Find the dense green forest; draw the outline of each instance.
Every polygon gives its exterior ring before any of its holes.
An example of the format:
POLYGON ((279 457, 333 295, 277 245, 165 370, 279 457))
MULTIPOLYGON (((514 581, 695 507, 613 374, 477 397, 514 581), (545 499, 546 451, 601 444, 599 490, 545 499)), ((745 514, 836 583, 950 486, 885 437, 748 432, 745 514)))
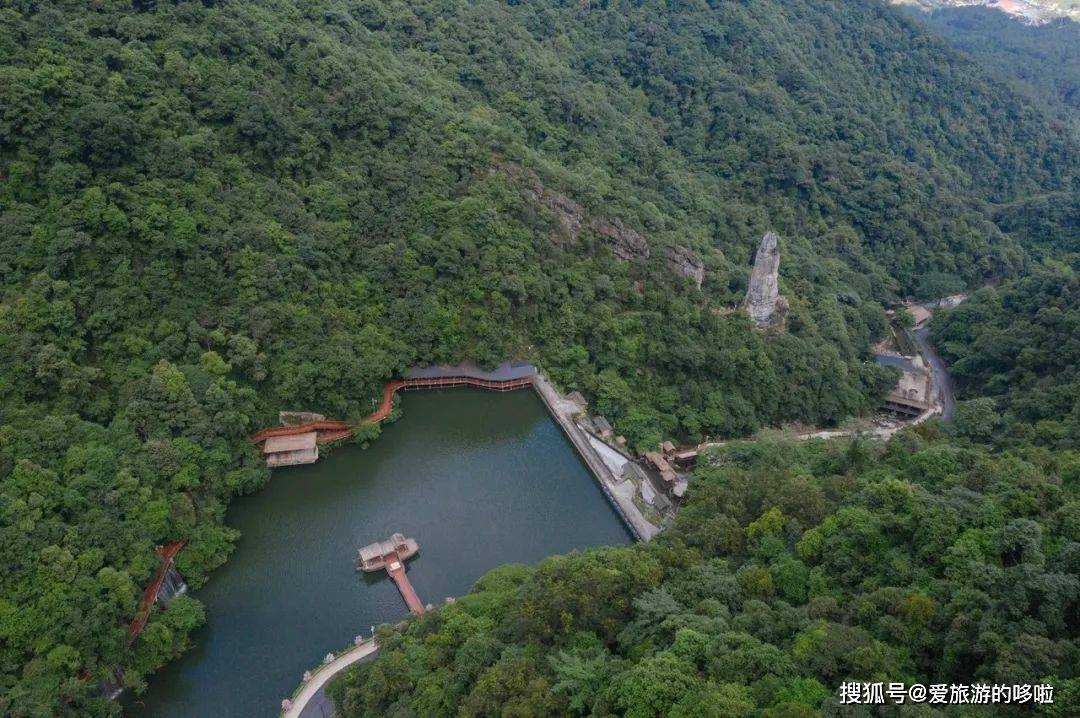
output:
POLYGON ((1060 264, 1037 268, 1031 275, 998 287, 983 287, 959 307, 933 322, 932 333, 940 354, 950 365, 950 372, 963 400, 957 405, 955 432, 1004 446, 1034 444, 1052 449, 1080 450, 1080 280, 1077 273, 1080 262, 1074 256, 1072 266, 1060 264))
POLYGON ((931 13, 913 12, 953 47, 964 52, 998 76, 1013 82, 1013 86, 1035 102, 1045 103, 1066 121, 1077 122, 1080 109, 1080 24, 1067 19, 1059 19, 1047 24, 1034 26, 1023 23, 997 10, 983 7, 956 7, 937 10, 931 13))
POLYGON ((913 713, 843 713, 837 687, 845 680, 921 683, 1052 683, 1054 706, 1041 706, 1040 715, 1074 716, 1080 691, 1080 453, 1000 454, 925 425, 884 443, 861 440, 795 442, 775 439, 731 444, 711 455, 691 480, 691 492, 674 525, 650 545, 594 550, 548 559, 535 566, 507 566, 486 574, 466 597, 401 627, 381 628, 379 658, 351 669, 330 688, 342 716, 630 716, 634 718, 807 717, 822 715, 1032 715, 1032 706, 909 706, 913 713))
POLYGON ((965 393, 984 397, 960 403, 953 424, 922 423, 885 442, 863 438, 801 442, 773 433, 723 446, 701 459, 676 522, 649 545, 593 550, 549 559, 535 566, 507 566, 486 574, 468 595, 418 620, 381 628, 379 657, 373 663, 359 664, 330 685, 343 716, 630 716, 634 718, 853 715, 841 708, 838 685, 847 680, 917 683, 1048 683, 1056 687, 1053 706, 917 706, 911 716, 1074 715, 1080 696, 1080 398, 1076 374, 1080 336, 1076 273, 1055 265, 1007 286, 985 289, 932 323, 965 393))
POLYGON ((111 715, 118 709, 100 698, 97 682, 121 667, 131 689, 181 649, 202 611, 190 598, 155 617, 133 645, 126 634, 143 585, 156 568, 154 544, 186 538, 178 567, 196 587, 227 555, 236 536, 222 521, 229 496, 259 488, 268 476, 245 437, 284 409, 311 409, 354 421, 371 410, 382 381, 417 363, 521 357, 538 361, 560 384, 586 392, 636 447, 706 435, 740 435, 790 419, 827 425, 874 406, 891 377, 866 360, 868 346, 885 331, 881 303, 913 289, 929 271, 955 275, 972 284, 1022 274, 1032 260, 1076 245, 1077 137, 898 13, 873 1, 770 0, 714 3, 280 0, 118 1, 0 2, 0 635, 0 713, 14 716, 111 715), (791 303, 782 330, 760 333, 733 307, 743 296, 753 248, 768 228, 782 236, 781 286, 791 303), (706 272, 700 289, 671 264, 675 246, 698 256, 706 272))

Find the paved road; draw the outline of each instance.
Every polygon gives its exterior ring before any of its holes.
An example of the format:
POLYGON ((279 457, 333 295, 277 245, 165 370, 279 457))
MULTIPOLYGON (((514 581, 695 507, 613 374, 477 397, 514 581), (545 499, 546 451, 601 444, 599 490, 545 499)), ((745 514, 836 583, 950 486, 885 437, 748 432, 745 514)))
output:
POLYGON ((282 718, 329 718, 334 715, 332 703, 325 693, 325 685, 332 677, 349 666, 359 661, 372 658, 378 650, 374 640, 369 640, 337 657, 334 661, 321 667, 315 674, 310 681, 306 683, 295 697, 289 710, 281 712, 282 718))
MULTIPOLYGON (((298 718, 333 718, 336 714, 333 702, 326 693, 324 684, 313 694, 301 712, 298 718)), ((375 654, 371 653, 361 658, 357 662, 362 662, 374 660, 375 654)))
POLYGON ((942 402, 941 421, 950 421, 952 417, 955 399, 953 385, 946 365, 937 353, 929 339, 929 333, 926 325, 910 331, 910 333, 920 352, 931 365, 934 387, 940 394, 942 402))

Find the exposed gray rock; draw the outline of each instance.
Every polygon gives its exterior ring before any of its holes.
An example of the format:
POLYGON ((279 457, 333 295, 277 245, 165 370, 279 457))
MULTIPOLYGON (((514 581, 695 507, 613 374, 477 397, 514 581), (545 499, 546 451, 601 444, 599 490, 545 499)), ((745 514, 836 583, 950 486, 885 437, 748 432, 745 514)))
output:
POLYGON ((759 327, 765 327, 772 324, 779 303, 778 276, 780 257, 777 234, 769 232, 764 235, 759 245, 750 279, 745 301, 745 306, 748 314, 759 327))
POLYGON ((286 426, 298 425, 315 421, 321 421, 325 419, 324 415, 313 412, 305 411, 279 411, 279 421, 281 425, 286 426))
POLYGON ((632 228, 625 225, 620 217, 616 216, 609 220, 601 219, 592 219, 588 226, 603 239, 613 254, 623 260, 647 259, 650 254, 649 245, 643 236, 632 228))
POLYGON ((567 246, 577 241, 583 228, 587 227, 598 234, 612 252, 621 259, 630 261, 649 258, 649 246, 645 238, 638 232, 625 224, 620 217, 605 218, 591 217, 586 209, 572 199, 547 187, 533 171, 516 163, 509 163, 501 167, 521 188, 533 205, 543 207, 551 211, 556 225, 551 238, 560 245, 567 246))
POLYGON ((679 245, 676 245, 668 249, 667 255, 668 265, 672 272, 679 276, 691 279, 695 284, 697 290, 701 288, 705 272, 704 265, 700 257, 690 249, 679 245))
POLYGON ((585 223, 586 211, 582 206, 564 195, 550 190, 545 186, 536 174, 519 165, 510 165, 508 171, 520 184, 525 194, 534 205, 542 206, 552 211, 556 224, 555 240, 561 244, 571 244, 576 242, 585 223))

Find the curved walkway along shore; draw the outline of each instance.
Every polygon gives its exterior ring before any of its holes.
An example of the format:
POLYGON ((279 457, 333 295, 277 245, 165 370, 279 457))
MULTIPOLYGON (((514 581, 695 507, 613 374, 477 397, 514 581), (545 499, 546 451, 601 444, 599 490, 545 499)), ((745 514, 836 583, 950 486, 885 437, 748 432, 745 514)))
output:
MULTIPOLYGON (((381 423, 392 413, 394 396, 398 391, 447 388, 462 386, 470 386, 502 392, 532 387, 535 368, 527 364, 506 364, 491 372, 485 372, 467 367, 438 367, 412 370, 406 378, 388 381, 383 385, 381 402, 376 410, 362 420, 361 424, 381 423)), ((317 432, 320 444, 347 438, 354 433, 354 428, 342 421, 320 420, 291 426, 281 426, 264 429, 252 435, 252 441, 257 444, 270 438, 317 432)))
POLYGON ((373 655, 377 652, 378 647, 374 639, 369 639, 336 657, 329 663, 323 664, 289 701, 287 708, 283 703, 282 718, 309 718, 315 714, 310 711, 305 712, 305 708, 315 706, 326 702, 324 687, 331 678, 349 666, 373 655))

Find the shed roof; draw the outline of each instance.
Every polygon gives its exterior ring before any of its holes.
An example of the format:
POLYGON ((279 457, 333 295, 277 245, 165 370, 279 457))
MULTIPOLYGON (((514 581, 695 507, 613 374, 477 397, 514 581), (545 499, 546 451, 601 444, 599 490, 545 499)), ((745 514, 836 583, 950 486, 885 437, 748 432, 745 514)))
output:
POLYGON ((360 548, 359 553, 361 560, 367 562, 376 559, 380 559, 394 552, 398 549, 392 539, 372 543, 360 548))
POLYGON ((263 453, 265 454, 303 450, 315 448, 317 443, 317 432, 312 431, 307 433, 269 438, 264 442, 263 453))
POLYGON ((663 455, 657 452, 646 452, 645 456, 648 461, 653 464, 660 473, 663 480, 667 482, 672 482, 677 479, 677 475, 673 468, 663 455))
POLYGON ((914 304, 907 307, 917 326, 926 323, 932 316, 931 311, 924 306, 918 304, 914 304))

